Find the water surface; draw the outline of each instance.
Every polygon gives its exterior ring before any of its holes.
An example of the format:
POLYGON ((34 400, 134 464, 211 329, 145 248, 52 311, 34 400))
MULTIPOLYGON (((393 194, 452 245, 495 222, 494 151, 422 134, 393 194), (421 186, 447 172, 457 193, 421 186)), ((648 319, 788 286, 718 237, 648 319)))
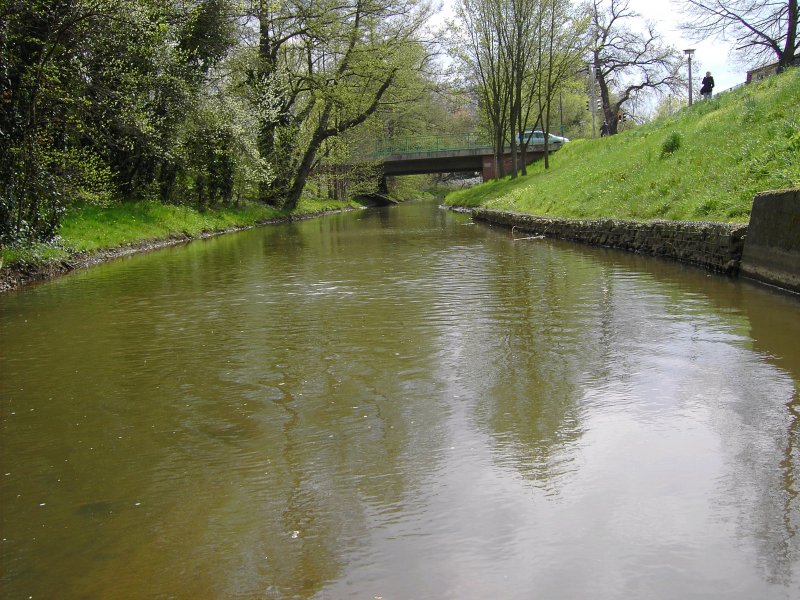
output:
POLYGON ((324 598, 443 599, 526 598, 800 598, 799 412, 800 302, 796 298, 673 263, 547 240, 515 240, 507 230, 490 229, 424 202, 248 231, 125 259, 0 298, 0 594, 5 598, 324 598))

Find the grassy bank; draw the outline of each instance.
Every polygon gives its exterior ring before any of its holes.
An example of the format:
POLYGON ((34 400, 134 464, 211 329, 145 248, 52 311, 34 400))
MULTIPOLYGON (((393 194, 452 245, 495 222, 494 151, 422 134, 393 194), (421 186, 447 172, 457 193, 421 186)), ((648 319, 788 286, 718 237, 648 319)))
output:
POLYGON ((675 114, 609 138, 573 141, 551 157, 551 168, 546 171, 541 163, 534 164, 526 177, 491 181, 470 189, 448 194, 446 204, 459 206, 481 206, 539 215, 569 218, 613 218, 643 220, 667 220, 744 222, 748 220, 754 194, 762 191, 800 186, 800 68, 694 105, 675 114))
POLYGON ((106 207, 88 206, 74 208, 66 214, 57 239, 51 243, 5 247, 2 251, 2 264, 4 270, 45 266, 50 263, 68 260, 77 253, 92 253, 122 247, 178 237, 194 238, 206 233, 246 227, 270 221, 308 216, 323 212, 361 206, 354 202, 342 202, 323 200, 303 200, 294 211, 289 212, 262 205, 250 204, 201 212, 191 207, 168 205, 155 202, 122 203, 106 207))

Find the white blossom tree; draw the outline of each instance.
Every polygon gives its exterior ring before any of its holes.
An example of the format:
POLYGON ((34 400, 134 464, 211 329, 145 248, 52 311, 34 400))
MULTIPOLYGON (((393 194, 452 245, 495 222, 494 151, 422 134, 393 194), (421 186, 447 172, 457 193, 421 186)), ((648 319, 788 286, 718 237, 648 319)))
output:
POLYGON ((421 70, 429 57, 417 40, 430 9, 424 0, 291 0, 279 3, 261 0, 252 4, 252 13, 258 24, 258 69, 252 74, 251 84, 256 96, 256 107, 259 112, 259 150, 272 167, 273 179, 262 186, 261 200, 290 209, 296 205, 327 141, 361 125, 383 105, 390 89, 401 85, 408 70, 421 70))

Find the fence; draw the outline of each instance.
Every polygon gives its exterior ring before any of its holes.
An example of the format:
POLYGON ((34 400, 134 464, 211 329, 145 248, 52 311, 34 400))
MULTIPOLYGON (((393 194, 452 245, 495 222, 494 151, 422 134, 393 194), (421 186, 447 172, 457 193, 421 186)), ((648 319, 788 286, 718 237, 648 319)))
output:
POLYGON ((475 133, 456 134, 399 138, 376 140, 370 154, 374 156, 384 156, 401 153, 430 152, 452 151, 482 148, 491 148, 491 143, 483 134, 475 133))

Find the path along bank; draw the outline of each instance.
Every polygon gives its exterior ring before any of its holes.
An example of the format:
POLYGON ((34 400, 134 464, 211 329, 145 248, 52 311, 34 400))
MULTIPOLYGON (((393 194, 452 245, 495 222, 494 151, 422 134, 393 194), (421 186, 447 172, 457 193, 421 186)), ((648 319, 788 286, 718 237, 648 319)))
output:
POLYGON ((673 259, 733 276, 742 276, 800 294, 800 189, 764 192, 755 197, 749 224, 661 221, 645 222, 611 219, 563 219, 481 208, 470 210, 475 220, 506 227, 533 235, 539 235, 673 259))

